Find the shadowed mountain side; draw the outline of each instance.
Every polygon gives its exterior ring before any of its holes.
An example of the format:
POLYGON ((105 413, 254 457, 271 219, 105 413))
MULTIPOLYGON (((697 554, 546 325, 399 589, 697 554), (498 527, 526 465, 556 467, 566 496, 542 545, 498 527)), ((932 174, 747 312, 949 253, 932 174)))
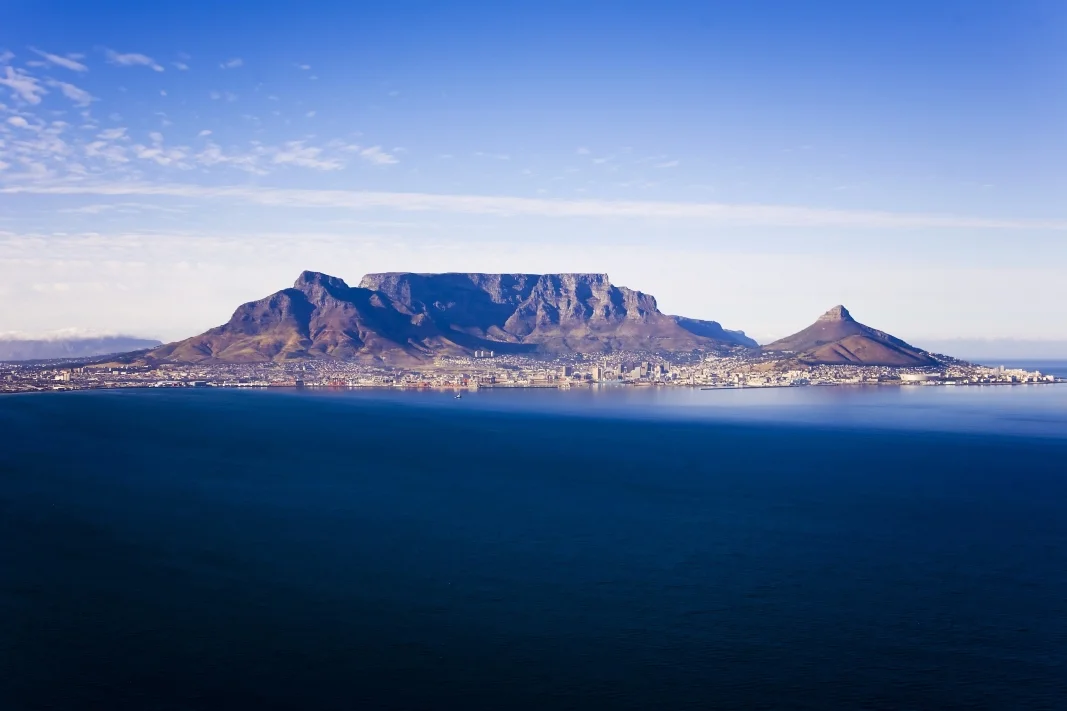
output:
POLYGON ((717 321, 707 321, 678 316, 674 316, 675 322, 682 328, 695 335, 718 340, 732 341, 739 345, 752 348, 758 348, 758 342, 746 336, 744 332, 739 330, 725 330, 717 321))
POLYGON ((894 366, 919 366, 936 365, 938 361, 928 353, 907 343, 900 339, 855 321, 845 307, 838 305, 822 315, 815 323, 799 332, 762 347, 764 351, 794 353, 801 362, 813 364, 852 364, 894 366))
POLYGON ((757 346, 742 333, 727 331, 716 323, 670 316, 660 312, 653 296, 611 284, 607 274, 496 274, 462 273, 437 274, 385 273, 365 275, 359 286, 387 293, 400 310, 412 313, 426 312, 441 331, 458 342, 459 334, 495 342, 535 345, 539 351, 548 353, 581 352, 593 353, 626 350, 690 350, 712 346, 757 346))
POLYGON ((349 360, 373 361, 402 364, 422 360, 437 346, 449 350, 427 320, 398 312, 381 296, 367 290, 350 288, 343 280, 305 271, 291 289, 286 289, 263 299, 240 306, 227 323, 198 336, 151 351, 148 360, 187 362, 258 362, 313 357, 332 357, 349 360))
POLYGON ((757 345, 741 333, 724 330, 718 323, 663 315, 650 295, 611 285, 606 274, 370 274, 352 288, 341 279, 316 272, 303 272, 292 287, 239 307, 228 322, 201 335, 150 351, 145 359, 151 362, 257 362, 323 357, 393 364, 411 364, 438 355, 463 355, 479 349, 505 353, 602 353, 626 350, 686 351, 757 345))

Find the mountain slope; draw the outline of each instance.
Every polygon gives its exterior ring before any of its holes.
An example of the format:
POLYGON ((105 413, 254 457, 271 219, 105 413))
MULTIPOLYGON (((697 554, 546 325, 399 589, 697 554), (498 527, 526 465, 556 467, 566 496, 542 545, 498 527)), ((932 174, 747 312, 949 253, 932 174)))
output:
POLYGON ((718 323, 670 316, 660 313, 652 296, 612 285, 605 274, 369 274, 354 288, 338 278, 315 272, 304 272, 292 287, 239 307, 227 323, 194 337, 156 349, 145 357, 150 362, 255 362, 301 358, 327 357, 398 364, 415 362, 440 354, 458 355, 481 349, 505 353, 599 353, 624 350, 686 351, 757 345, 742 333, 724 330, 718 323))
POLYGON ((799 360, 812 364, 846 364, 896 366, 921 366, 936 365, 937 361, 928 353, 888 334, 855 321, 846 308, 838 305, 822 315, 815 323, 799 332, 762 347, 765 351, 794 353, 799 360))
POLYGON ((391 362, 416 361, 425 356, 436 343, 432 329, 421 328, 417 320, 398 312, 387 302, 368 290, 349 287, 343 280, 314 272, 303 272, 291 289, 285 289, 263 299, 240 306, 227 323, 198 336, 151 351, 148 360, 179 362, 258 362, 307 357, 335 357, 344 359, 391 362))

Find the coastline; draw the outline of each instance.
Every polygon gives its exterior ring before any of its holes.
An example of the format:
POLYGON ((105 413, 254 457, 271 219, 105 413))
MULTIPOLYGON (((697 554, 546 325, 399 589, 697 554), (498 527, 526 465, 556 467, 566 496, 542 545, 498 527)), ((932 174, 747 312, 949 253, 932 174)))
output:
POLYGON ((135 390, 214 389, 243 390, 370 390, 424 392, 476 392, 480 390, 560 390, 610 388, 686 389, 704 391, 722 391, 821 388, 942 388, 1009 387, 1067 385, 1067 379, 1061 378, 1051 381, 1021 382, 938 382, 934 381, 914 382, 887 381, 877 382, 833 382, 806 384, 778 384, 704 385, 685 383, 658 383, 602 382, 560 385, 548 384, 488 384, 475 387, 460 385, 431 385, 363 384, 333 384, 307 383, 302 385, 287 383, 274 384, 248 383, 211 383, 193 382, 158 384, 138 383, 80 387, 60 386, 18 389, 0 389, 0 396, 50 393, 135 390))

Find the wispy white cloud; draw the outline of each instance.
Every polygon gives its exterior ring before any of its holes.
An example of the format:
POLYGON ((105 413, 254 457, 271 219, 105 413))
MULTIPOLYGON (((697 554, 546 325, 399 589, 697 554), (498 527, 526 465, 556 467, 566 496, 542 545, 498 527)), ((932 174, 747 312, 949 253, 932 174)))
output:
POLYGON ((344 167, 344 163, 337 158, 325 157, 323 149, 316 147, 306 146, 304 141, 290 141, 273 152, 272 162, 276 164, 288 164, 303 167, 329 171, 338 170, 344 167))
POLYGON ((172 166, 184 170, 193 169, 193 158, 190 154, 189 149, 184 146, 165 146, 163 133, 153 131, 148 133, 152 145, 146 145, 139 143, 134 144, 129 148, 133 156, 141 160, 149 161, 161 166, 172 166))
POLYGON ((237 100, 237 95, 231 92, 211 91, 208 96, 213 100, 222 100, 224 99, 229 102, 233 102, 237 100))
POLYGON ((258 165, 260 157, 257 153, 227 152, 220 145, 208 140, 206 147, 192 158, 201 167, 228 166, 254 174, 264 175, 267 171, 258 165))
POLYGON ((244 63, 242 58, 237 57, 233 58, 219 64, 220 68, 225 69, 233 69, 242 67, 244 63))
POLYGON ((59 213, 68 214, 90 214, 94 215, 118 209, 120 205, 129 203, 98 203, 72 208, 67 208, 58 210, 59 213))
POLYGON ((384 165, 395 164, 399 162, 397 158, 383 150, 380 146, 373 146, 359 151, 359 156, 366 161, 376 165, 384 165))
POLYGON ((125 147, 103 140, 97 140, 86 145, 84 151, 87 158, 92 159, 100 159, 110 164, 124 164, 129 162, 125 147))
POLYGON ((15 54, 5 48, 4 50, 0 50, 0 64, 6 64, 15 58, 15 54))
POLYGON ((97 138, 107 141, 112 141, 124 138, 126 135, 127 129, 124 127, 116 127, 114 128, 106 129, 100 132, 97 136, 97 138))
POLYGON ((12 95, 29 104, 35 105, 40 103, 42 95, 49 93, 40 84, 39 80, 22 70, 9 66, 5 67, 6 76, 0 77, 0 85, 8 87, 12 95))
POLYGON ((311 66, 307 64, 298 64, 297 67, 298 68, 302 70, 306 71, 311 69, 311 66))
POLYGON ((590 155, 592 151, 586 147, 580 147, 575 150, 577 155, 590 155))
POLYGON ((159 72, 163 72, 164 68, 153 59, 146 55, 138 53, 120 53, 110 49, 105 49, 107 61, 113 65, 127 67, 144 66, 149 67, 155 71, 159 72))
POLYGON ((538 199, 521 197, 333 190, 310 190, 263 188, 246 186, 208 187, 195 185, 130 183, 95 185, 25 185, 0 188, 0 194, 104 195, 113 196, 167 196, 214 200, 227 200, 268 206, 364 210, 380 208, 414 212, 433 212, 511 216, 680 219, 700 221, 705 224, 810 227, 845 227, 883 229, 1014 229, 1067 231, 1067 219, 1006 219, 932 214, 845 210, 775 205, 686 202, 538 199))
POLYGON ((73 59, 49 53, 35 48, 30 48, 33 52, 45 59, 47 63, 73 71, 80 72, 85 72, 89 70, 87 66, 73 59))
POLYGON ((656 168, 663 169, 676 167, 680 165, 680 161, 676 160, 671 160, 658 163, 653 166, 656 168))
POLYGON ((313 110, 308 112, 304 115, 308 118, 312 118, 316 116, 317 112, 313 110))
POLYGON ((5 164, 4 183, 9 185, 19 178, 40 182, 44 180, 86 180, 119 182, 128 180, 161 179, 162 171, 187 170, 194 168, 239 170, 256 175, 266 175, 291 168, 338 172, 357 161, 384 167, 399 162, 395 155, 379 146, 365 147, 340 139, 318 144, 308 138, 273 144, 252 140, 243 145, 223 146, 211 141, 212 133, 208 128, 198 131, 196 147, 168 144, 159 131, 148 132, 147 141, 137 142, 125 127, 113 125, 102 130, 93 122, 81 124, 71 138, 65 140, 59 137, 69 126, 65 122, 39 123, 29 114, 10 116, 0 120, 0 159, 5 164), (34 133, 30 135, 16 135, 15 129, 34 133), (92 138, 85 137, 85 130, 95 131, 92 138), (147 173, 147 163, 157 170, 147 173))
POLYGON ((58 88, 62 94, 73 102, 78 106, 82 107, 89 106, 95 99, 90 93, 72 84, 55 80, 49 80, 48 85, 54 88, 58 88))
POLYGON ((494 159, 499 160, 510 160, 511 158, 510 154, 502 153, 495 153, 478 151, 473 154, 477 157, 481 157, 494 159))
POLYGON ((135 144, 130 148, 138 159, 150 161, 162 166, 168 166, 172 165, 188 169, 194 167, 190 164, 184 162, 188 155, 184 150, 177 148, 165 148, 158 142, 149 147, 142 144, 135 144))
POLYGON ((180 71, 189 71, 189 65, 184 62, 176 61, 171 63, 172 66, 180 71))
POLYGON ((187 211, 182 208, 163 206, 150 203, 128 202, 116 202, 112 203, 97 203, 71 208, 60 209, 58 212, 65 214, 88 214, 95 215, 110 212, 116 212, 126 214, 135 214, 143 212, 154 212, 180 214, 187 211))
POLYGON ((21 157, 16 160, 24 169, 24 176, 31 181, 46 179, 52 177, 53 173, 45 163, 28 157, 21 157))
POLYGON ((60 171, 72 176, 77 166, 71 159, 77 149, 62 138, 69 125, 61 120, 48 123, 28 119, 24 116, 13 116, 8 118, 6 124, 21 129, 13 134, 5 125, 0 127, 0 159, 5 165, 5 176, 16 181, 37 181, 56 178, 60 171))

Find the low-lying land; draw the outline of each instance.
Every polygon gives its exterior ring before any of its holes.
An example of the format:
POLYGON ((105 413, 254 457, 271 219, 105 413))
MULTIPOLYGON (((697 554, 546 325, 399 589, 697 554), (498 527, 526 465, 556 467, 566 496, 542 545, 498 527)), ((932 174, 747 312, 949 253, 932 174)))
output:
POLYGON ((613 384, 636 386, 748 387, 823 386, 866 384, 909 386, 1020 384, 1045 384, 1065 381, 1039 372, 983 366, 952 360, 922 367, 808 364, 803 361, 739 349, 734 355, 623 353, 604 355, 579 354, 548 359, 514 355, 442 356, 417 367, 400 367, 327 359, 283 363, 173 364, 144 365, 127 356, 128 364, 102 358, 94 362, 62 361, 0 365, 0 392, 19 392, 137 387, 331 387, 448 388, 537 387, 566 388, 613 384))

